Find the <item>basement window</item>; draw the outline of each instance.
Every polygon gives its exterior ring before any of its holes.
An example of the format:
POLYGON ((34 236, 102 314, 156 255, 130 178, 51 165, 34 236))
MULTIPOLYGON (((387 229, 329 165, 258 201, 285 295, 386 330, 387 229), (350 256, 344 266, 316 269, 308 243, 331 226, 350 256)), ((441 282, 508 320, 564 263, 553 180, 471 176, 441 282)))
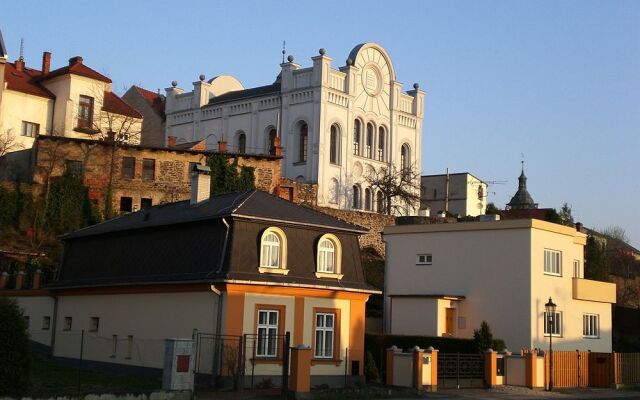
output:
POLYGON ((93 332, 97 332, 99 329, 100 318, 98 317, 91 317, 90 324, 90 331, 93 332))

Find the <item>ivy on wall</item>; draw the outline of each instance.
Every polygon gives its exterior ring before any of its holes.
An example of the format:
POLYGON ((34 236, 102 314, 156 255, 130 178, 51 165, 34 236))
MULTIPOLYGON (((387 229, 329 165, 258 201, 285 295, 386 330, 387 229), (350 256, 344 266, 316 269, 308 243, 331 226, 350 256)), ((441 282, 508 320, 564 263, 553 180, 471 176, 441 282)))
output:
POLYGON ((255 183, 254 168, 245 166, 239 167, 236 158, 233 162, 229 162, 229 157, 223 154, 211 154, 207 159, 207 164, 211 170, 211 195, 239 191, 243 191, 250 190, 255 188, 255 183))

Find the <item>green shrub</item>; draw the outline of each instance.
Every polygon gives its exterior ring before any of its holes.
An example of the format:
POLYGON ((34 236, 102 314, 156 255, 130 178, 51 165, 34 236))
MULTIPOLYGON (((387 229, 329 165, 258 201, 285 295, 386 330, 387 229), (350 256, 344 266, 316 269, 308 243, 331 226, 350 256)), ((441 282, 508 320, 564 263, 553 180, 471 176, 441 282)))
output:
POLYGON ((30 363, 31 359, 29 338, 27 328, 27 324, 22 313, 15 300, 4 297, 0 297, 0 339, 0 396, 6 396, 19 397, 25 394, 28 390, 30 386, 30 363))
POLYGON ((380 376, 373 354, 367 350, 365 358, 364 370, 365 376, 367 381, 372 382, 377 382, 380 380, 380 376))

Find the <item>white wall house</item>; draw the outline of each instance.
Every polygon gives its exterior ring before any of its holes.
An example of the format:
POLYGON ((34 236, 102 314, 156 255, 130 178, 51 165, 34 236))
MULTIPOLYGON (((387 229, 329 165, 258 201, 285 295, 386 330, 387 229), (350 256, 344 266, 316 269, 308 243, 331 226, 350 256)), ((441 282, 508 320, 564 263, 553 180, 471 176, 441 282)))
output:
POLYGON ((557 323, 553 331, 554 349, 608 352, 612 351, 612 336, 611 307, 616 298, 615 284, 583 279, 585 234, 573 228, 534 219, 443 224, 403 225, 387 227, 383 230, 386 247, 385 286, 385 331, 394 334, 414 334, 471 338, 483 320, 488 322, 495 336, 504 339, 508 348, 514 350, 522 348, 548 348, 549 330, 545 323, 545 306, 550 296, 557 305, 557 323))
MULTIPOLYGON (((235 77, 219 76, 206 81, 204 76, 193 84, 193 90, 187 92, 177 86, 177 81, 166 92, 166 135, 176 137, 178 141, 192 142, 206 138, 212 145, 219 141, 226 141, 230 152, 275 153, 279 136, 283 158, 283 175, 302 182, 318 183, 318 205, 337 208, 382 211, 386 201, 365 185, 364 175, 393 164, 398 170, 414 166, 419 170, 424 100, 424 93, 415 83, 414 90, 403 93, 401 83, 397 79, 391 59, 383 47, 372 42, 356 46, 349 55, 345 66, 332 68, 332 59, 321 48, 318 56, 312 57, 312 66, 304 68, 295 62, 291 55, 281 66, 281 72, 272 85, 246 89, 235 77)), ((401 213, 413 214, 418 210, 405 210, 401 213)))
POLYGON ((455 215, 466 216, 476 216, 484 214, 486 210, 487 198, 487 183, 467 172, 462 173, 453 173, 430 175, 423 175, 421 178, 421 208, 429 208, 433 214, 445 211, 455 215))

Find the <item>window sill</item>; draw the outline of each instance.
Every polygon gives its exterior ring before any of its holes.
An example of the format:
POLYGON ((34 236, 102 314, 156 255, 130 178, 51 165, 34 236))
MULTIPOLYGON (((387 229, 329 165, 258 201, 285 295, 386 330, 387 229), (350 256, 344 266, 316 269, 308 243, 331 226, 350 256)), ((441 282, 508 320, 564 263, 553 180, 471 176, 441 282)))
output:
MULTIPOLYGON (((561 338, 564 337, 560 334, 553 334, 552 337, 555 338, 561 338)), ((545 333, 544 336, 544 337, 548 338, 550 335, 545 333)))
POLYGON ((270 273, 275 274, 288 275, 289 271, 289 269, 277 268, 263 267, 259 267, 258 270, 261 273, 270 273))
POLYGON ((86 127, 77 127, 73 128, 74 131, 89 134, 95 134, 100 133, 100 130, 86 127))
POLYGON ((600 339, 600 337, 598 336, 584 336, 583 334, 583 338, 586 339, 600 339))
POLYGON ((562 274, 560 273, 554 273, 548 272, 544 272, 544 275, 558 277, 562 277, 562 274))
POLYGON ((306 165, 307 161, 296 161, 298 162, 294 162, 293 165, 296 166, 302 165, 306 165))
POLYGON ((344 275, 342 274, 331 273, 321 272, 315 272, 316 279, 317 278, 328 278, 340 280, 342 279, 344 275))
POLYGON ((332 359, 316 358, 312 358, 311 361, 311 365, 332 365, 338 366, 342 364, 343 360, 330 358, 332 359))

